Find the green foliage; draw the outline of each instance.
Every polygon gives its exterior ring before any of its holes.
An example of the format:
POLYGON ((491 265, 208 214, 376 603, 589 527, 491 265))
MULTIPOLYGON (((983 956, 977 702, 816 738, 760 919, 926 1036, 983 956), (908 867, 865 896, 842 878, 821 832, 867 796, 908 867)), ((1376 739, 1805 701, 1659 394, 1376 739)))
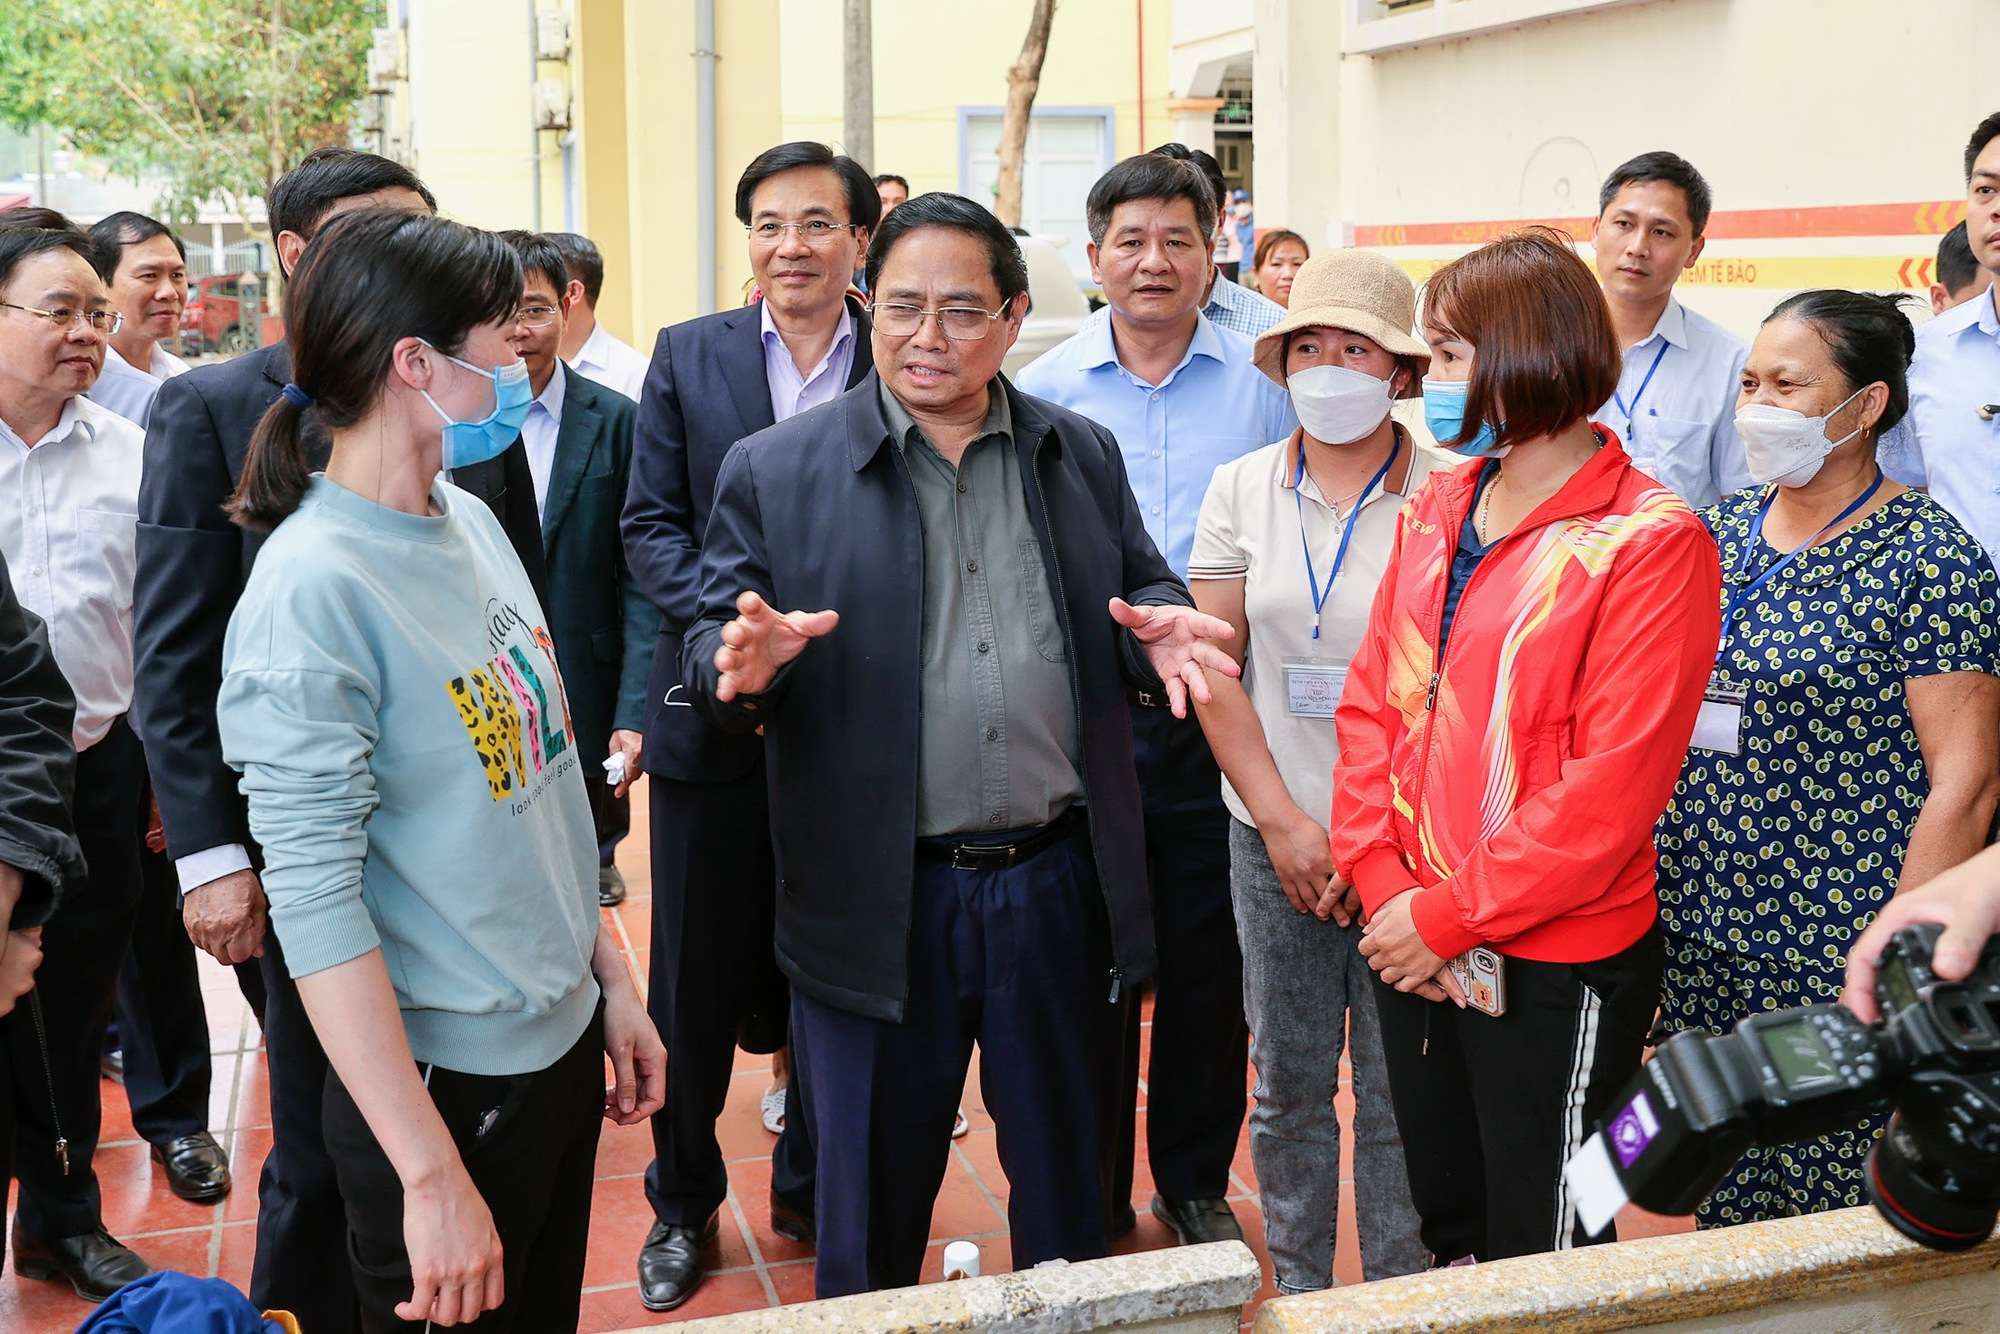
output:
POLYGON ((347 123, 366 88, 366 54, 383 6, 376 0, 0 0, 0 119, 26 128, 41 122, 65 133, 75 149, 125 175, 160 169, 169 179, 157 211, 184 225, 204 201, 217 197, 237 211, 312 147, 347 141, 347 123))

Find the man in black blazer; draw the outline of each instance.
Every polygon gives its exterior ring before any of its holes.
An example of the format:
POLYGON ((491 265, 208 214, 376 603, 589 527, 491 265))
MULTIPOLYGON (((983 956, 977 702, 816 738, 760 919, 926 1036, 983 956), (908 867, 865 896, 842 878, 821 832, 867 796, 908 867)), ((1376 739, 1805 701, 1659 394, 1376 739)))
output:
MULTIPOLYGON (((262 1169, 251 1297, 261 1307, 291 1310, 314 1334, 338 1334, 358 1328, 347 1255, 345 1213, 320 1133, 320 1103, 328 1064, 284 966, 281 943, 267 933, 265 906, 237 775, 223 763, 215 715, 225 631, 263 537, 231 523, 221 507, 235 489, 254 427, 290 377, 289 352, 279 343, 173 379, 157 396, 148 428, 139 503, 134 611, 137 661, 133 721, 144 744, 162 821, 183 894, 183 918, 195 943, 229 966, 259 957, 266 998, 262 1019, 269 1063, 273 1142, 262 1169)), ((267 205, 281 266, 290 273, 317 227, 339 212, 368 206, 433 211, 436 201, 406 167, 375 155, 333 148, 314 151, 274 186, 267 205)), ((500 459, 455 472, 454 482, 480 496, 498 515, 539 592, 544 582, 540 532, 524 450, 518 444, 500 459)), ((325 464, 324 437, 308 447, 315 469, 325 464)))
MULTIPOLYGON (((624 530, 630 568, 662 616, 648 696, 644 770, 651 776, 652 945, 649 1008, 671 1054, 665 1107, 652 1118, 656 1154, 645 1181, 657 1220, 639 1255, 640 1296, 649 1310, 670 1310, 687 1300, 703 1277, 702 1254, 728 1186, 714 1127, 726 1099, 739 1030, 750 1049, 769 1052, 784 1042, 786 990, 771 953, 775 886, 763 753, 755 738, 725 734, 691 709, 678 683, 682 639, 696 613, 700 564, 718 470, 734 442, 829 399, 865 378, 872 366, 866 318, 847 285, 879 214, 879 199, 865 168, 819 144, 790 142, 764 152, 743 172, 735 197, 761 298, 748 306, 691 320, 660 332, 641 398, 624 530)), ((785 1127, 773 1155, 772 1230, 791 1241, 810 1240, 814 1185, 812 1161, 793 1080, 786 1090, 785 1127)))
POLYGON ((698 710, 729 731, 764 733, 779 881, 776 952, 793 986, 793 1059, 818 1160, 816 1293, 822 1298, 918 1281, 958 1100, 974 1044, 1007 1178, 1013 1267, 1100 1257, 1107 1247, 1102 1160, 1128 991, 1155 966, 1141 806, 1126 699, 1127 687, 1167 692, 1177 714, 1207 695, 1205 671, 1235 675, 1234 663, 1206 640, 1233 632, 1199 612, 1147 535, 1114 438, 1081 416, 1016 392, 999 371, 1027 310, 1027 272, 1016 241, 986 208, 941 192, 903 203, 882 223, 868 260, 876 376, 835 401, 737 444, 724 464, 707 533, 699 611, 682 650, 683 687, 698 710))
POLYGON ((557 355, 565 321, 566 261, 551 237, 521 230, 499 233, 522 258, 524 289, 512 341, 528 368, 533 400, 521 435, 539 512, 549 585, 545 600, 567 702, 584 760, 584 778, 594 814, 601 824, 607 799, 623 795, 638 776, 648 677, 660 616, 627 567, 619 525, 631 468, 636 403, 572 370, 557 355), (621 776, 611 785, 599 760, 616 756, 621 776))

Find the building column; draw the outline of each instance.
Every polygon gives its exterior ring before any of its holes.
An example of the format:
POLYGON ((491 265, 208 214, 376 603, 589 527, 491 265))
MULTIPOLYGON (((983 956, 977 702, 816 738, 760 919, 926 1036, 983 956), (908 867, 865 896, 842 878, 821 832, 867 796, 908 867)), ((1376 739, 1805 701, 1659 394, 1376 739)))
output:
POLYGON ((1326 0, 1254 0, 1255 43, 1253 57, 1256 218, 1259 230, 1284 226, 1305 236, 1314 252, 1348 244, 1353 220, 1342 211, 1340 86, 1345 62, 1341 54, 1342 5, 1326 0))

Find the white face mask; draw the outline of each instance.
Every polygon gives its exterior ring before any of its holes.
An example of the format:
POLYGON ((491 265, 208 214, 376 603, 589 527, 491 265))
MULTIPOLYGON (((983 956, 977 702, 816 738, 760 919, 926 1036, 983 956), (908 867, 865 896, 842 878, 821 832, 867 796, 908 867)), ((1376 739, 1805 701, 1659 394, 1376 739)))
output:
POLYGON ((1837 440, 1827 439, 1827 422, 1863 391, 1858 390, 1826 414, 1812 418, 1796 410, 1761 404, 1749 404, 1739 409, 1734 420, 1737 431, 1744 443, 1747 469, 1756 485, 1776 484, 1788 487, 1802 487, 1814 479, 1831 451, 1860 433, 1860 427, 1837 440))
POLYGON ((1295 411, 1307 435, 1325 444, 1346 444, 1361 440, 1373 432, 1389 414, 1393 393, 1392 383, 1358 371, 1334 365, 1317 365, 1289 374, 1287 384, 1295 411))

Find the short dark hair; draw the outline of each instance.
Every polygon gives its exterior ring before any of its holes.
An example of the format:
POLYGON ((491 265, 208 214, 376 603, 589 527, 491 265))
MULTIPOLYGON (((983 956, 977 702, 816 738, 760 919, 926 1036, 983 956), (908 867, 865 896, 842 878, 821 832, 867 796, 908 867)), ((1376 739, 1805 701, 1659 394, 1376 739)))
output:
POLYGON ((164 224, 149 216, 132 211, 120 211, 108 215, 91 226, 90 235, 97 249, 96 266, 101 278, 108 284, 113 281, 125 248, 162 235, 171 240, 184 263, 186 258, 186 248, 182 239, 164 224))
POLYGON ((598 247, 590 238, 574 232, 552 232, 544 235, 561 253, 570 277, 583 283, 585 303, 594 310, 602 289, 604 274, 603 257, 598 247))
POLYGON ((1554 433, 1586 418, 1616 392, 1622 367, 1622 356, 1599 283, 1566 234, 1544 227, 1528 227, 1446 263, 1428 280, 1422 322, 1433 332, 1448 332, 1476 348, 1463 419, 1463 440, 1490 423, 1501 445, 1554 433))
POLYGON ((75 224, 65 215, 56 210, 36 205, 17 205, 0 211, 0 228, 23 228, 63 230, 77 228, 75 224))
POLYGON ((59 212, 36 206, 20 206, 0 211, 0 289, 10 283, 20 264, 35 255, 66 247, 98 269, 97 247, 88 234, 59 212))
POLYGON ((496 233, 516 254, 524 271, 524 286, 527 272, 539 271, 552 283, 559 300, 566 289, 569 278, 567 262, 563 252, 550 235, 524 230, 506 230, 496 233))
POLYGON ((1029 290, 1026 264, 1013 233, 987 208, 963 196, 947 192, 930 192, 912 199, 890 212, 873 235, 864 267, 868 291, 875 292, 881 271, 892 248, 910 232, 929 226, 972 234, 986 243, 992 273, 1004 307, 1029 290))
POLYGON ((1186 160, 1151 153, 1125 158, 1093 183, 1086 202, 1087 227, 1093 244, 1102 244, 1117 206, 1140 200, 1168 201, 1185 198, 1195 209, 1198 229, 1205 238, 1214 236, 1219 210, 1215 195, 1198 168, 1186 160))
POLYGON ((877 186, 893 183, 902 187, 906 194, 910 191, 909 182, 902 176, 890 173, 885 173, 874 176, 873 183, 877 186))
POLYGON ((1967 144, 1964 155, 1965 176, 1969 185, 1979 154, 1996 138, 2000 138, 2000 111, 1996 111, 1983 119, 1975 128, 1967 144))
POLYGON ((1980 272, 1980 267, 1971 250, 1965 222, 1961 220, 1942 237, 1937 249, 1936 260, 1936 280, 1947 292, 1954 295, 1974 282, 1980 272))
POLYGON ((288 231, 309 240, 338 200, 374 194, 389 189, 406 189, 417 193, 433 213, 437 209, 434 196, 408 167, 379 155, 342 147, 322 147, 311 152, 273 185, 267 199, 267 215, 272 236, 288 231))
POLYGON ((793 141, 765 150, 752 161, 739 179, 735 195, 735 215, 744 226, 750 226, 752 201, 756 189, 765 181, 784 172, 804 167, 815 167, 833 171, 842 181, 851 223, 873 229, 881 220, 881 205, 874 183, 866 169, 851 157, 835 154, 828 145, 811 141, 793 141))
POLYGON ((1762 323, 1767 324, 1782 318, 1805 322, 1823 339, 1850 392, 1881 381, 1889 390, 1888 403, 1873 429, 1878 438, 1903 419, 1909 407, 1907 371, 1915 349, 1915 331, 1901 306, 1915 297, 1909 293, 1881 294, 1822 288, 1799 293, 1780 303, 1762 323))
POLYGON ((1200 149, 1193 149, 1179 142, 1169 142, 1150 150, 1152 154, 1187 162, 1195 166, 1209 186, 1215 198, 1219 224, 1221 214, 1226 208, 1228 193, 1225 179, 1219 163, 1212 154, 1200 149))
POLYGON ((1702 237, 1712 208, 1712 195, 1709 185, 1699 171, 1683 158, 1671 152, 1662 150, 1641 154, 1618 166, 1606 178, 1600 190, 1599 213, 1600 218, 1623 187, 1634 182, 1661 181, 1677 186, 1683 194, 1693 237, 1702 237))
MULTIPOLYGON (((293 382, 310 398, 320 425, 333 428, 354 425, 376 404, 391 369, 394 346, 404 337, 417 336, 445 355, 458 353, 472 328, 508 319, 519 305, 523 283, 521 265, 513 250, 496 235, 428 214, 386 209, 362 209, 332 218, 306 251, 286 293, 286 341, 291 357, 293 382)), ((302 408, 283 395, 265 412, 252 437, 238 486, 227 507, 234 521, 248 529, 270 529, 294 511, 311 481, 303 445, 302 408)))

